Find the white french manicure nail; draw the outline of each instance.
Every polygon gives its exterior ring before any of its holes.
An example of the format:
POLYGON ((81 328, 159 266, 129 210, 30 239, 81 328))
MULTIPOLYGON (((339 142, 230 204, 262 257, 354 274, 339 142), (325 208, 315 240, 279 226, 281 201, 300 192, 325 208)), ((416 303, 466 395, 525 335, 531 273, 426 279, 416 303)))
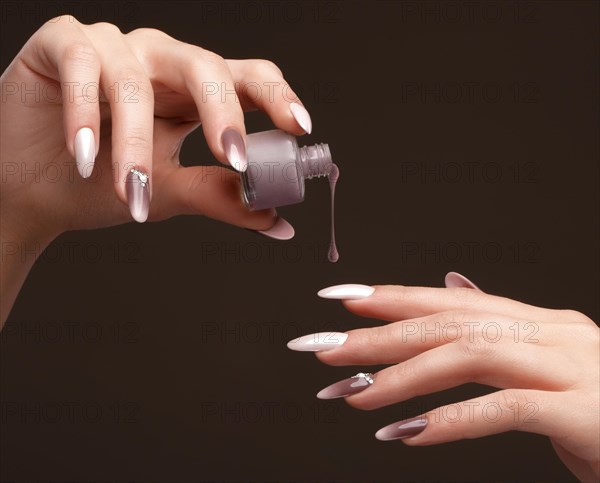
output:
POLYGON ((300 104, 295 102, 290 104, 290 110, 292 114, 296 121, 300 126, 307 134, 311 134, 312 130, 312 123, 311 118, 306 108, 300 104))
POLYGON ((322 352, 334 349, 342 345, 348 337, 348 334, 337 332, 322 332, 303 336, 288 342, 287 347, 292 350, 296 351, 317 352, 322 352))
POLYGON ((327 299, 338 299, 349 300, 362 299, 370 296, 375 290, 373 287, 357 284, 345 284, 328 287, 323 289, 318 292, 318 296, 327 299))
POLYGON ((91 176, 93 170, 96 153, 96 148, 93 130, 87 127, 83 127, 77 133, 75 139, 74 147, 78 171, 82 178, 87 178, 91 176))

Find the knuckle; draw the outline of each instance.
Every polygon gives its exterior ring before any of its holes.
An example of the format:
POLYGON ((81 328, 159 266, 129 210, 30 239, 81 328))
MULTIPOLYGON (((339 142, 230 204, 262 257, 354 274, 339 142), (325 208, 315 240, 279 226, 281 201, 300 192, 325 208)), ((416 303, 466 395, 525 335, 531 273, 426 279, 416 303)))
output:
POLYGON ((145 28, 137 28, 126 34, 125 36, 138 37, 150 40, 163 40, 172 39, 172 37, 162 31, 158 29, 153 28, 149 28, 143 27, 145 28))
POLYGON ((398 341, 403 341, 406 339, 405 335, 406 331, 404 327, 402 322, 392 323, 379 327, 379 330, 386 332, 384 336, 380 335, 381 338, 384 339, 386 344, 395 343, 398 341))
POLYGON ((480 294, 478 291, 468 288, 460 287, 450 289, 459 305, 466 307, 471 307, 475 304, 480 300, 480 294))
POLYGON ((199 73, 205 73, 203 77, 203 82, 210 83, 219 83, 223 81, 223 74, 229 71, 222 56, 194 45, 189 44, 191 53, 188 65, 183 69, 187 70, 187 74, 192 81, 199 73), (217 78, 211 77, 215 75, 219 76, 217 78))
POLYGON ((91 97, 81 89, 76 89, 72 94, 72 96, 66 96, 63 102, 71 104, 77 108, 77 112, 81 115, 93 115, 96 110, 96 99, 91 97))
POLYGON ((458 311, 449 311, 440 313, 436 317, 436 321, 443 325, 452 324, 457 324, 463 326, 471 318, 466 311, 456 310, 458 311))
POLYGON ((136 128, 128 131, 125 137, 125 146, 135 152, 140 153, 146 153, 152 150, 152 135, 149 131, 142 128, 136 128))
POLYGON ((367 349, 371 347, 377 347, 384 343, 387 338, 387 334, 383 327, 375 327, 367 329, 359 329, 357 334, 355 336, 356 344, 367 349))
POLYGON ((419 380, 418 365, 410 359, 389 368, 379 372, 377 376, 377 379, 379 383, 405 384, 406 381, 415 381, 419 380))
POLYGON ((283 76, 282 72, 278 66, 273 62, 269 60, 265 59, 253 59, 251 66, 252 73, 257 77, 273 77, 274 75, 278 77, 282 77, 283 76))
POLYGON ((600 328, 593 323, 587 324, 581 327, 581 329, 584 334, 586 340, 589 340, 596 348, 600 342, 600 328))
POLYGON ((74 25, 79 25, 79 22, 73 17, 69 15, 60 15, 46 21, 35 33, 32 37, 32 41, 36 43, 38 50, 42 50, 45 44, 51 42, 56 42, 57 36, 64 36, 66 32, 72 31, 74 25))
POLYGON ((91 25, 94 29, 98 30, 105 34, 110 35, 121 35, 122 33, 118 26, 115 25, 108 22, 98 22, 91 25))
POLYGON ((59 23, 76 24, 80 24, 80 22, 73 16, 68 14, 66 15, 59 15, 52 18, 48 20, 44 23, 44 26, 51 26, 55 25, 59 23))
POLYGON ((97 53, 92 44, 84 41, 77 41, 68 44, 65 48, 63 55, 65 60, 63 61, 87 65, 91 67, 99 67, 100 63, 97 53))
POLYGON ((462 337, 460 340, 460 347, 464 355, 470 358, 486 358, 492 356, 494 353, 494 346, 484 335, 481 331, 477 330, 478 331, 471 331, 467 337, 462 337))
POLYGON ((116 79, 120 86, 121 86, 129 92, 132 92, 131 86, 135 88, 135 94, 139 94, 142 98, 147 99, 153 97, 153 89, 151 83, 142 69, 132 65, 125 65, 118 70, 116 74, 116 79))
POLYGON ((197 46, 192 46, 196 57, 201 64, 210 64, 216 66, 222 66, 225 62, 224 58, 218 54, 214 52, 207 50, 197 46))
POLYGON ((591 319, 584 314, 578 311, 569 309, 559 310, 559 317, 568 323, 578 323, 583 325, 587 325, 591 323, 595 325, 591 319))
POLYGON ((129 64, 125 64, 118 69, 116 73, 116 78, 121 82, 129 81, 127 82, 139 82, 144 79, 145 75, 141 69, 133 65, 129 64))
POLYGON ((506 421, 512 421, 511 425, 511 429, 517 429, 521 424, 521 418, 518 416, 526 413, 529 406, 535 403, 528 398, 524 391, 517 389, 508 389, 497 392, 498 398, 497 402, 500 408, 501 414, 507 414, 506 421))
POLYGON ((590 342, 597 345, 600 340, 600 329, 593 320, 584 314, 578 311, 569 309, 558 310, 557 320, 566 327, 568 327, 576 337, 584 342, 590 342))

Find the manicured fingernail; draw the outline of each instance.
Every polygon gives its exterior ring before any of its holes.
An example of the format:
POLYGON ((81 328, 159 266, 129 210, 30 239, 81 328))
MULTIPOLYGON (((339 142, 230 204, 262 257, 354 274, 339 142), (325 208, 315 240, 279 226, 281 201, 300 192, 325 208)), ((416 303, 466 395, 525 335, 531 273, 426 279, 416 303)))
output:
POLYGON ((221 139, 222 144, 227 160, 233 168, 240 172, 244 172, 247 168, 247 160, 246 147, 243 139, 240 133, 232 127, 223 132, 221 139))
POLYGON ((136 169, 131 169, 126 178, 126 191, 129 208, 132 216, 134 220, 141 223, 146 221, 148 216, 150 200, 149 175, 146 173, 136 169))
POLYGON ((74 148, 76 157, 76 161, 79 174, 84 178, 88 178, 92 174, 96 152, 95 140, 93 131, 90 128, 84 127, 77 132, 75 139, 74 148))
POLYGON ((296 121, 300 126, 307 134, 311 134, 312 130, 312 123, 311 118, 307 110, 301 104, 297 103, 290 103, 290 110, 292 114, 296 121))
POLYGON ((317 352, 322 352, 334 349, 344 344, 348 337, 347 333, 333 332, 322 332, 303 336, 288 342, 287 347, 292 350, 296 351, 317 352))
POLYGON ((416 417, 392 424, 380 429, 375 435, 376 438, 382 441, 394 440, 399 439, 403 439, 414 436, 422 432, 427 427, 427 419, 423 417, 416 417))
POLYGON ((274 225, 270 228, 266 230, 258 231, 257 232, 268 237, 278 240, 288 240, 294 237, 295 233, 293 226, 282 217, 278 217, 274 225))
POLYGON ((323 389, 317 394, 317 398, 322 399, 333 399, 350 396, 351 395, 362 391, 374 383, 374 375, 370 373, 357 373, 359 374, 335 383, 323 389))
POLYGON ((462 275, 456 272, 449 272, 445 277, 445 286, 448 288, 469 288, 477 290, 481 290, 478 286, 462 275))
POLYGON ((338 285, 325 288, 319 291, 317 295, 320 297, 328 299, 342 299, 347 300, 362 299, 368 297, 373 293, 375 289, 369 286, 357 284, 344 284, 342 285, 338 285))

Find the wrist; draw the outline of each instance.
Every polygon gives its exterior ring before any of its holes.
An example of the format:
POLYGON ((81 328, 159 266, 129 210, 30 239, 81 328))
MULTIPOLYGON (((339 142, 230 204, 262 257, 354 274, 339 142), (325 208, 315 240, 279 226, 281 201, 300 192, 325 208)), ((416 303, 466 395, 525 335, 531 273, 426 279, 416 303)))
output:
POLYGON ((4 324, 22 286, 32 266, 45 249, 60 232, 51 228, 48 224, 31 219, 21 219, 16 210, 7 210, 4 204, 0 213, 0 258, 1 262, 0 277, 0 330, 4 324))

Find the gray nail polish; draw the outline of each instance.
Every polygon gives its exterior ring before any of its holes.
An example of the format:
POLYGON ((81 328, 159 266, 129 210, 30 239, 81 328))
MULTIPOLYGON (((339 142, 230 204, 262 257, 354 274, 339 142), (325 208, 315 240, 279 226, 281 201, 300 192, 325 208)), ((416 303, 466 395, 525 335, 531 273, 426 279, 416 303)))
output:
POLYGON ((392 424, 380 429, 375 435, 377 439, 384 441, 390 440, 403 439, 414 436, 422 432, 426 427, 428 422, 426 418, 422 416, 408 419, 392 424))
POLYGON ((135 221, 142 223, 146 221, 148 216, 150 200, 149 175, 146 173, 137 169, 131 169, 126 178, 126 192, 129 208, 132 216, 135 221))
POLYGON ((317 398, 322 399, 332 399, 350 396, 350 395, 358 393, 362 391, 374 383, 374 375, 370 373, 357 373, 359 374, 335 383, 323 389, 317 394, 317 398))

